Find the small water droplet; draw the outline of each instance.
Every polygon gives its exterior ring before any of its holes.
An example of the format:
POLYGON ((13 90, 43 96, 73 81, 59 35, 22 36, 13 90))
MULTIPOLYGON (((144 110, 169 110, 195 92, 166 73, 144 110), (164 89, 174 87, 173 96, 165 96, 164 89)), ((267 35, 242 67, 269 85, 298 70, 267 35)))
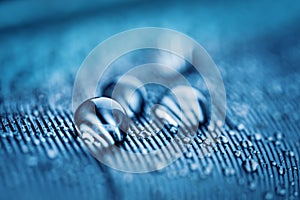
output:
POLYGON ((254 190, 255 190, 257 186, 257 182, 255 181, 251 181, 249 185, 249 189, 253 191, 254 190))
POLYGON ((192 171, 194 171, 198 169, 199 169, 199 167, 198 163, 192 163, 190 166, 192 171))
POLYGON ((26 160, 27 165, 31 167, 33 167, 37 165, 38 163, 38 158, 35 156, 28 156, 26 160))
POLYGON ((185 156, 188 158, 192 158, 193 156, 192 152, 189 151, 185 153, 185 156))
POLYGON ((57 158, 56 157, 57 155, 57 151, 53 149, 48 149, 47 152, 48 157, 51 159, 57 158))
POLYGON ((101 143, 101 146, 106 147, 114 144, 121 141, 125 138, 128 127, 128 122, 126 113, 120 104, 113 100, 105 97, 97 98, 90 99, 81 104, 75 112, 75 117, 74 115, 76 125, 79 130, 81 134, 82 139, 92 143, 96 140, 101 143))
POLYGON ((224 170, 224 175, 227 176, 231 176, 235 175, 235 171, 234 168, 230 167, 226 168, 224 170))
POLYGON ((247 148, 254 146, 253 145, 251 141, 247 140, 242 140, 240 143, 242 147, 247 148))
POLYGON ((262 139, 262 135, 259 133, 255 133, 254 136, 255 140, 260 141, 262 139))
POLYGON ((274 198, 274 196, 272 192, 266 192, 265 195, 265 200, 270 200, 274 198))
POLYGON ((295 155, 296 154, 292 151, 289 151, 289 155, 290 157, 294 157, 295 155))
POLYGON ((277 140, 282 140, 283 138, 283 134, 281 132, 277 132, 276 131, 275 136, 277 140))
POLYGON ((209 175, 212 173, 213 167, 211 164, 209 164, 205 167, 204 172, 204 174, 208 176, 209 175))
POLYGON ((277 194, 281 196, 284 196, 286 193, 286 189, 284 187, 278 186, 276 190, 277 194))
POLYGON ((257 170, 258 166, 258 164, 255 160, 251 159, 245 159, 247 160, 243 161, 243 164, 242 164, 244 168, 247 172, 253 172, 257 170))
POLYGON ((183 141, 185 144, 190 144, 191 143, 191 139, 189 137, 185 137, 184 136, 183 141))
POLYGON ((231 136, 235 135, 235 131, 231 130, 229 131, 229 135, 233 135, 231 136))
POLYGON ((271 165, 276 166, 278 164, 274 161, 271 161, 271 165))
POLYGON ((227 137, 226 137, 222 135, 221 134, 220 138, 222 142, 226 144, 227 143, 229 142, 227 137))
POLYGON ((290 183, 291 186, 294 186, 295 184, 294 180, 293 182, 292 180, 290 183))
POLYGON ((175 134, 178 132, 178 128, 177 127, 172 125, 171 127, 170 125, 170 130, 169 128, 170 133, 175 134))
POLYGON ((235 154, 236 157, 240 157, 241 155, 241 151, 240 150, 236 150, 234 154, 235 154))
POLYGON ((271 136, 270 136, 266 138, 268 139, 267 140, 270 142, 274 141, 274 138, 271 136))
POLYGON ((238 130, 241 131, 245 129, 245 128, 244 124, 239 124, 237 127, 238 130))

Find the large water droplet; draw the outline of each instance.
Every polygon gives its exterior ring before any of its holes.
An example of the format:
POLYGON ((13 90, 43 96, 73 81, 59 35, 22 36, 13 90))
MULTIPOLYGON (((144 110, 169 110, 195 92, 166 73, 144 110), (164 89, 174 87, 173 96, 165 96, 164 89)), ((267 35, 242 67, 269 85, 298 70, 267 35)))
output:
POLYGON ((248 172, 253 172, 257 170, 258 166, 258 164, 255 160, 251 159, 248 159, 244 161, 242 165, 243 165, 244 169, 248 172))
POLYGON ((205 123, 208 119, 206 105, 207 107, 206 99, 202 93, 194 88, 187 86, 177 86, 172 88, 170 93, 163 97, 161 101, 161 104, 169 108, 173 112, 176 117, 182 121, 185 125, 189 127, 198 128, 199 123, 201 124, 205 123))
POLYGON ((121 141, 125 138, 128 127, 128 122, 126 113, 120 104, 113 100, 105 97, 97 98, 90 99, 81 104, 75 112, 74 116, 76 125, 81 134, 82 139, 86 142, 92 143, 96 142, 100 145, 106 147, 114 144, 121 141))
POLYGON ((139 114, 143 111, 144 107, 144 104, 146 96, 146 92, 144 87, 142 87, 143 85, 138 79, 132 76, 126 75, 123 76, 115 79, 104 87, 100 93, 100 96, 108 97, 113 99, 120 103, 123 108, 124 108, 126 112, 130 117, 134 116, 134 114, 139 114))

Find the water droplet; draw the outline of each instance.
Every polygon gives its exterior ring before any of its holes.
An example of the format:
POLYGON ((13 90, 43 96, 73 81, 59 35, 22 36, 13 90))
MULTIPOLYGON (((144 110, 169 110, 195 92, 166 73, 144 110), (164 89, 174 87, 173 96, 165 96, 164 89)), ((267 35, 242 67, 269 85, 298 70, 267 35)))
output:
POLYGON ((289 151, 289 155, 290 157, 294 157, 295 155, 296 154, 292 151, 289 151))
POLYGON ((185 156, 188 158, 192 158, 193 156, 192 152, 189 151, 185 153, 185 156))
POLYGON ((235 131, 231 130, 230 129, 229 134, 233 136, 234 134, 235 136, 235 131))
POLYGON ((277 194, 281 196, 284 196, 286 193, 286 189, 284 187, 278 186, 276 190, 277 194))
POLYGON ((33 167, 37 165, 38 163, 38 158, 35 156, 28 156, 26 160, 27 165, 31 167, 33 167))
POLYGON ((293 182, 292 180, 290 183, 291 186, 294 186, 295 184, 294 180, 293 182))
POLYGON ((274 161, 271 161, 271 165, 276 166, 278 164, 274 161))
POLYGON ((57 151, 53 149, 48 149, 47 152, 48 157, 51 159, 57 158, 56 157, 57 155, 57 151))
POLYGON ((191 139, 189 137, 185 137, 184 136, 183 141, 185 144, 190 144, 191 143, 191 139))
POLYGON ((274 138, 271 136, 270 136, 266 138, 268 139, 267 140, 270 142, 274 141, 274 138))
POLYGON ((230 167, 226 168, 224 170, 224 175, 226 176, 230 176, 235 175, 235 171, 234 168, 230 167))
POLYGON ((141 87, 144 85, 138 79, 132 76, 128 75, 124 75, 115 79, 111 82, 106 85, 100 92, 99 96, 102 96, 111 98, 115 100, 123 107, 127 114, 131 117, 135 115, 136 114, 141 114, 144 108, 145 101, 146 95, 146 91, 144 87, 141 87))
POLYGON ((226 144, 227 143, 229 142, 227 137, 226 137, 222 135, 221 134, 220 138, 222 142, 226 144))
POLYGON ((248 159, 244 161, 243 162, 242 164, 244 168, 247 172, 253 172, 257 170, 258 166, 258 164, 255 160, 251 159, 248 159))
POLYGON ((270 200, 274 198, 274 196, 272 192, 266 192, 265 196, 265 200, 270 200))
POLYGON ((245 128, 244 124, 239 124, 237 127, 238 130, 241 131, 245 129, 245 128))
POLYGON ((257 185, 257 182, 255 181, 251 181, 249 187, 251 191, 252 189, 252 191, 256 189, 257 185))
POLYGON ((247 140, 243 140, 240 142, 242 147, 247 148, 254 146, 253 145, 251 141, 247 140))
POLYGON ((285 173, 285 168, 284 168, 281 166, 279 166, 278 169, 279 174, 282 175, 285 173))
POLYGON ((163 105, 170 109, 179 120, 183 122, 186 126, 191 127, 197 129, 199 124, 203 124, 208 120, 207 111, 207 107, 206 99, 202 93, 196 89, 191 87, 185 86, 177 86, 172 88, 170 92, 162 98, 161 103, 159 103, 163 105))
POLYGON ((277 132, 276 131, 275 136, 277 140, 282 140, 283 138, 283 134, 281 132, 277 132))
POLYGON ((199 169, 199 167, 198 163, 192 163, 190 166, 192 171, 194 171, 198 169, 199 169))
POLYGON ((174 126, 171 125, 169 131, 171 132, 169 133, 176 134, 178 132, 178 128, 174 126))
POLYGON ((259 133, 255 133, 254 136, 255 140, 260 141, 262 139, 262 135, 259 133))
POLYGON ((76 125, 81 134, 82 139, 92 143, 96 140, 98 142, 105 147, 112 145, 116 142, 120 142, 125 138, 128 127, 128 122, 126 113, 120 104, 113 100, 105 97, 97 98, 90 99, 81 104, 75 112, 75 117, 74 115, 76 125))
POLYGON ((205 167, 204 172, 204 174, 208 176, 209 175, 212 173, 213 167, 211 164, 209 164, 205 167))
POLYGON ((240 157, 241 155, 241 151, 240 150, 236 150, 234 154, 235 154, 236 157, 240 157))

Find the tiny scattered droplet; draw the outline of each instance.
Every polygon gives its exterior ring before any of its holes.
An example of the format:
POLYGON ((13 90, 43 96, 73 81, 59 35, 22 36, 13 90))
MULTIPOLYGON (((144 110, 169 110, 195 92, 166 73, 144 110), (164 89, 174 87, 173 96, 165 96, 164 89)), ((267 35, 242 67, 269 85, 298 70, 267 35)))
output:
POLYGON ((296 154, 292 151, 289 151, 289 155, 290 157, 294 157, 295 155, 296 154))
POLYGON ((276 166, 278 164, 274 161, 271 161, 271 165, 276 166))
POLYGON ((255 160, 251 159, 248 159, 244 161, 242 165, 243 165, 244 169, 248 172, 253 172, 257 170, 258 166, 258 164, 255 160))
POLYGON ((265 200, 270 200, 274 198, 274 196, 272 192, 266 192, 265 196, 265 200))
POLYGON ((56 157, 57 155, 57 151, 53 149, 48 149, 47 152, 48 157, 51 159, 57 158, 56 157))
POLYGON ((224 175, 226 176, 230 176, 235 175, 235 171, 234 168, 230 167, 226 168, 224 170, 224 175))
POLYGON ((193 163, 190 165, 191 169, 191 170, 195 171, 196 170, 200 167, 199 166, 197 163, 193 163))
POLYGON ((290 183, 291 186, 294 186, 295 184, 294 180, 293 182, 292 180, 290 183))
POLYGON ((27 158, 26 162, 28 166, 33 167, 37 165, 38 163, 38 158, 35 156, 31 156, 27 157, 27 158))
POLYGON ((245 128, 244 124, 239 124, 237 127, 238 130, 241 131, 245 129, 245 128))
POLYGON ((234 154, 235 154, 236 157, 240 157, 241 155, 241 151, 240 150, 236 150, 234 154))
POLYGON ((242 147, 247 148, 254 146, 253 145, 251 141, 247 140, 243 140, 240 142, 242 147))
POLYGON ((190 144, 191 143, 191 139, 188 137, 184 137, 183 142, 186 144, 190 144))
POLYGON ((285 168, 284 168, 281 166, 279 166, 278 171, 280 175, 283 175, 285 172, 285 168))
POLYGON ((274 138, 271 136, 270 136, 266 138, 268 139, 267 140, 270 142, 274 141, 274 138))
POLYGON ((213 166, 210 164, 209 164, 205 167, 204 172, 205 175, 210 175, 212 172, 213 166))
POLYGON ((226 144, 227 143, 229 142, 227 137, 226 137, 222 135, 221 134, 220 138, 222 142, 226 144))
POLYGON ((255 140, 260 141, 262 139, 262 135, 259 133, 255 133, 254 136, 255 140))
POLYGON ((279 186, 279 188, 278 186, 276 191, 278 195, 283 196, 286 194, 286 189, 283 187, 279 186))
POLYGON ((277 132, 276 131, 275 136, 277 140, 282 140, 283 138, 283 134, 281 132, 277 132))
POLYGON ((257 182, 255 181, 251 181, 249 185, 250 190, 252 190, 252 191, 256 189, 257 185, 257 182))
POLYGON ((229 135, 233 135, 231 136, 235 135, 235 131, 231 130, 229 131, 229 135))
POLYGON ((189 151, 185 153, 186 157, 188 158, 192 158, 193 155, 192 152, 189 151))

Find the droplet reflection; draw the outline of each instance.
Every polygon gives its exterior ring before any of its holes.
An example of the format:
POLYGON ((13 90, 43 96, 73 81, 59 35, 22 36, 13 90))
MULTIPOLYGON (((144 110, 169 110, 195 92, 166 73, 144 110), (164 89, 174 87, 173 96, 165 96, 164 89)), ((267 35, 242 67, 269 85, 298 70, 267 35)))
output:
POLYGON ((127 117, 126 113, 120 104, 113 100, 105 97, 97 98, 90 99, 81 104, 75 112, 75 122, 83 140, 87 143, 95 143, 99 146, 107 147, 121 141, 125 138, 128 125, 127 117))

